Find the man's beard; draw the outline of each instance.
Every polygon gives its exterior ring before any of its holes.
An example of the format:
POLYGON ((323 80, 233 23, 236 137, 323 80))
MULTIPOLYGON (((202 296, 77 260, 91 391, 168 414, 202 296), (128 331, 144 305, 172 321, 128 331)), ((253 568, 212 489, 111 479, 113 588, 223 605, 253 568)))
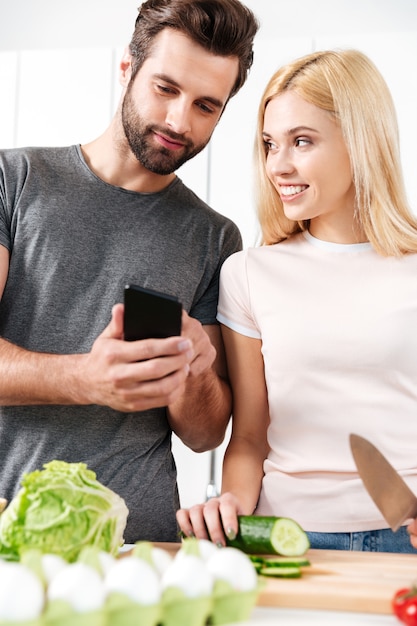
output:
POLYGON ((182 136, 166 129, 155 125, 147 125, 135 109, 131 95, 131 89, 128 87, 122 106, 122 121, 124 132, 130 148, 137 159, 145 168, 158 175, 168 175, 176 171, 179 167, 202 151, 207 144, 209 139, 204 143, 197 146, 182 136), (161 145, 157 147, 150 144, 149 137, 153 136, 156 131, 174 141, 178 141, 185 145, 180 150, 170 150, 161 145))

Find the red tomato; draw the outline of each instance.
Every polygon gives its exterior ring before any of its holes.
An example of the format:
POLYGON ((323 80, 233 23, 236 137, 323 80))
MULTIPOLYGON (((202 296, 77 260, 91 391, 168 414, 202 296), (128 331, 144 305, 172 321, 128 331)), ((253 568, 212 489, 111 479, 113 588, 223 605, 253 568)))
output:
POLYGON ((408 626, 417 626, 417 587, 411 588, 404 588, 397 591, 392 600, 392 608, 394 613, 402 622, 408 626))

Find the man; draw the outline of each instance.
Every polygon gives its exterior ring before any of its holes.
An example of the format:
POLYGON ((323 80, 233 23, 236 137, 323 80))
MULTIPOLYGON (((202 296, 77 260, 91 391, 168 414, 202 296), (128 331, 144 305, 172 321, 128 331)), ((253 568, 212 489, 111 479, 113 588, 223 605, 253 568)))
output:
POLYGON ((128 544, 140 539, 174 541, 178 538, 174 511, 179 507, 175 465, 171 452, 172 430, 194 451, 210 450, 222 441, 231 410, 231 396, 227 381, 220 332, 215 322, 219 269, 225 258, 242 245, 237 227, 197 198, 175 175, 176 168, 205 148, 229 98, 243 85, 252 62, 252 47, 258 24, 252 13, 237 0, 150 0, 141 5, 132 40, 120 63, 120 79, 123 89, 120 105, 108 129, 93 142, 79 147, 14 149, 0 152, 0 356, 0 495, 10 500, 16 492, 22 475, 53 459, 85 463, 97 473, 98 479, 124 497, 130 512, 124 538, 128 544), (183 306, 181 337, 130 342, 123 341, 123 287, 128 282, 177 295, 183 306))

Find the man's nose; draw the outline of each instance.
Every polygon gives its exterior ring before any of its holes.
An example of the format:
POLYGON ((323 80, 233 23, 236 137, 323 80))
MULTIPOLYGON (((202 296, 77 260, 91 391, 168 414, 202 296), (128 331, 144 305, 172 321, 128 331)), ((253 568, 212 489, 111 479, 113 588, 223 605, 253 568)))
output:
POLYGON ((182 99, 178 99, 170 103, 166 117, 166 123, 173 132, 180 134, 185 134, 191 131, 191 106, 182 99))

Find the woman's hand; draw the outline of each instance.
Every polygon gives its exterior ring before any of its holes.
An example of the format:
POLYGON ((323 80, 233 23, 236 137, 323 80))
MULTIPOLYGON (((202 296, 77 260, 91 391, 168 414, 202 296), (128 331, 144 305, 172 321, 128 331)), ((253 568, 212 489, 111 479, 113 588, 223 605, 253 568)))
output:
POLYGON ((407 530, 410 536, 410 541, 412 546, 417 549, 417 519, 415 519, 408 525, 407 530))
POLYGON ((218 497, 213 498, 202 504, 195 505, 188 509, 182 509, 178 510, 176 515, 178 523, 185 536, 194 536, 200 539, 209 539, 214 543, 218 545, 226 545, 226 536, 230 539, 234 539, 238 531, 238 521, 237 516, 242 513, 237 499, 232 493, 226 493, 218 497))

